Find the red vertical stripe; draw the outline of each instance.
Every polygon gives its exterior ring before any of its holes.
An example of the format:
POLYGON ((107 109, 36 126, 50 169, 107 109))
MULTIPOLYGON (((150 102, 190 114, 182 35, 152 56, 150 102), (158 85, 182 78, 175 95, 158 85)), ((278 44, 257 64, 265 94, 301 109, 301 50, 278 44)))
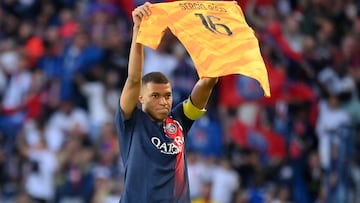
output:
POLYGON ((185 180, 184 165, 184 148, 182 145, 182 149, 181 151, 177 156, 175 168, 175 181, 174 194, 176 198, 179 198, 186 194, 185 180))
POLYGON ((185 167, 184 160, 185 162, 184 153, 184 144, 182 128, 178 122, 168 117, 166 120, 165 125, 165 132, 167 136, 173 139, 174 139, 173 144, 179 149, 179 153, 176 156, 175 173, 174 194, 174 195, 176 199, 180 199, 186 195, 187 193, 187 188, 185 184, 185 167))

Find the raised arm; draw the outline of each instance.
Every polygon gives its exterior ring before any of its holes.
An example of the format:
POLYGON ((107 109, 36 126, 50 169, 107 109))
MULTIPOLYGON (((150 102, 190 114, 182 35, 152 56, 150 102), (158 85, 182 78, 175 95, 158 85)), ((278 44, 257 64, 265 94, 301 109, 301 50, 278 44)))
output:
POLYGON ((214 86, 215 86, 218 80, 218 78, 202 78, 196 83, 191 93, 191 100, 193 105, 199 109, 204 109, 206 106, 214 86))
POLYGON ((125 118, 129 118, 136 107, 139 97, 141 88, 141 84, 143 65, 143 45, 139 43, 136 43, 136 39, 138 34, 140 24, 143 17, 147 18, 151 14, 150 10, 151 4, 147 2, 141 6, 137 7, 132 13, 133 21, 134 23, 132 40, 129 57, 128 72, 128 76, 123 89, 120 99, 120 107, 124 114, 125 118))

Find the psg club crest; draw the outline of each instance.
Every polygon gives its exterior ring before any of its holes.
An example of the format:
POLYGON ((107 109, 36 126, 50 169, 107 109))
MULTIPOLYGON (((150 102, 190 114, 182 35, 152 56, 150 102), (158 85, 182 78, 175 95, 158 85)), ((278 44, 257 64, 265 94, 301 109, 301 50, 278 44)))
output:
POLYGON ((167 134, 172 135, 176 133, 177 132, 177 128, 175 124, 173 123, 167 123, 165 129, 165 130, 167 134))

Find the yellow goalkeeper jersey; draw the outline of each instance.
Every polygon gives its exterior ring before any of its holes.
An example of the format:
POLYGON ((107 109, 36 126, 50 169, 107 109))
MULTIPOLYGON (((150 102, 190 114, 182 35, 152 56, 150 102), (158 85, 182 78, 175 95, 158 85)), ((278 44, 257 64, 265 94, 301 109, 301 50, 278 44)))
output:
POLYGON ((151 8, 152 13, 148 19, 143 19, 139 31, 137 42, 145 45, 154 49, 157 48, 167 28, 176 36, 186 49, 194 62, 199 77, 216 77, 234 74, 241 74, 256 79, 260 84, 264 91, 265 96, 270 96, 270 91, 267 71, 259 49, 258 41, 251 27, 246 23, 243 12, 235 1, 174 1, 176 2, 160 3, 154 4, 151 8))

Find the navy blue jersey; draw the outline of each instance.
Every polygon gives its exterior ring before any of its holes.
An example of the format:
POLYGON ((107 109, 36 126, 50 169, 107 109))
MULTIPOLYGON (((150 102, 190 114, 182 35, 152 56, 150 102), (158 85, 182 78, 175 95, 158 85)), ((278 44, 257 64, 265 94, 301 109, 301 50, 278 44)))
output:
POLYGON ((194 122, 184 114, 183 105, 179 103, 171 112, 168 118, 162 123, 152 121, 149 116, 140 109, 136 108, 130 118, 125 120, 122 111, 119 109, 116 115, 116 126, 119 139, 120 151, 125 167, 125 180, 123 193, 120 202, 125 203, 190 203, 187 169, 185 158, 185 146, 186 134, 194 122))

